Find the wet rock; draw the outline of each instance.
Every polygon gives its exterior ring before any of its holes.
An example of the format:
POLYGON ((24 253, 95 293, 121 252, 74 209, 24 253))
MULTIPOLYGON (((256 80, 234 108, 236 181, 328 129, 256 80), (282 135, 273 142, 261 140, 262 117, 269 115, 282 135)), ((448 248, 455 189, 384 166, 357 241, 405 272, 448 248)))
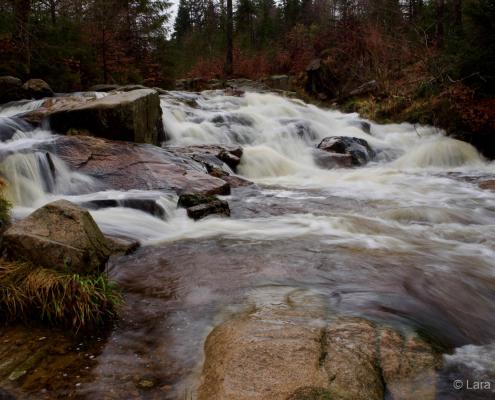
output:
POLYGON ((22 85, 22 81, 16 77, 10 76, 0 76, 0 104, 24 99, 28 97, 28 94, 22 85))
POLYGON ((208 90, 220 90, 224 88, 225 86, 225 82, 221 80, 216 79, 212 79, 207 82, 206 86, 208 90))
POLYGON ((262 82, 269 87, 273 89, 284 91, 291 91, 292 89, 291 81, 291 77, 287 75, 273 75, 262 79, 262 82))
POLYGON ((254 182, 248 180, 242 177, 235 175, 228 175, 221 178, 230 184, 231 188, 237 188, 249 186, 254 185, 254 182))
POLYGON ((327 169, 342 168, 351 168, 354 164, 352 156, 349 154, 342 154, 331 152, 326 151, 319 149, 314 149, 313 154, 314 160, 317 166, 321 168, 327 169))
POLYGON ((229 169, 223 166, 224 162, 232 171, 235 171, 240 162, 243 152, 242 148, 238 146, 220 145, 203 145, 199 146, 175 147, 170 148, 175 152, 183 154, 188 156, 199 162, 203 163, 209 172, 210 172, 217 168, 226 172, 226 173, 230 173, 229 169))
POLYGON ((360 138, 341 136, 325 137, 317 147, 322 150, 333 153, 350 155, 352 159, 352 164, 356 166, 364 165, 375 157, 375 153, 366 141, 360 138))
POLYGON ((239 78, 237 79, 232 79, 225 82, 225 85, 227 89, 226 93, 236 96, 242 95, 245 91, 254 92, 264 92, 270 90, 263 82, 255 81, 243 78, 239 78))
POLYGON ((397 332, 390 329, 385 329, 381 332, 380 343, 380 366, 382 371, 383 377, 389 391, 394 399, 411 400, 419 399, 430 400, 436 399, 436 390, 437 370, 439 366, 439 358, 434 353, 430 345, 416 337, 405 338, 397 332))
POLYGON ((326 329, 324 339, 326 353, 322 364, 330 379, 328 388, 332 398, 338 399, 361 400, 382 400, 384 396, 384 389, 378 364, 378 349, 376 345, 376 329, 370 322, 360 319, 343 319, 335 322, 326 329))
POLYGON ((305 307, 303 299, 289 293, 281 293, 280 303, 273 302, 274 306, 257 304, 249 311, 216 327, 207 338, 205 345, 205 362, 198 394, 198 400, 225 400, 229 399, 244 400, 285 400, 301 389, 308 387, 327 388, 328 377, 320 363, 322 353, 321 348, 322 329, 318 325, 307 323, 309 318, 318 318, 324 316, 324 305, 320 304, 310 308, 305 307), (291 299, 291 307, 281 306, 285 295, 291 299))
POLYGON ((230 194, 230 185, 223 180, 209 175, 203 165, 181 153, 153 146, 126 142, 116 142, 103 139, 85 136, 62 136, 51 144, 46 146, 46 150, 53 152, 68 164, 70 168, 92 176, 106 189, 123 190, 160 190, 179 193, 196 193, 225 195, 230 194))
POLYGON ((135 209, 143 211, 151 215, 161 218, 165 218, 166 216, 165 210, 160 206, 154 198, 128 198, 126 199, 97 199, 81 203, 81 206, 91 209, 97 209, 117 207, 123 207, 135 209))
POLYGON ((25 82, 23 86, 24 90, 28 93, 29 97, 36 99, 40 99, 54 96, 54 92, 46 82, 40 79, 31 79, 25 82))
POLYGON ((166 139, 162 119, 162 113, 158 93, 150 89, 143 89, 122 93, 112 94, 100 99, 87 101, 85 104, 53 112, 49 117, 50 124, 53 130, 61 134, 78 135, 88 135, 117 140, 154 144, 158 145, 166 139))
POLYGON ((495 180, 487 180, 479 183, 479 187, 482 189, 495 191, 495 180))
POLYGON ((88 89, 89 91, 100 92, 111 92, 109 91, 115 90, 119 88, 119 85, 113 84, 98 84, 93 86, 88 89))
POLYGON ((192 91, 197 92, 203 90, 205 87, 206 81, 201 78, 195 78, 189 79, 191 78, 187 79, 182 79, 176 80, 175 86, 176 90, 192 91))
POLYGON ((107 241, 87 210, 65 200, 61 200, 48 204, 37 210, 24 219, 8 228, 2 239, 2 248, 4 256, 10 259, 18 259, 30 261, 34 264, 47 268, 67 272, 82 274, 90 274, 103 271, 110 254, 110 250, 107 241))
POLYGON ((128 85, 120 86, 116 89, 115 90, 120 92, 120 91, 124 92, 135 91, 133 90, 150 89, 147 87, 142 85, 138 85, 137 84, 133 85, 128 85))
POLYGON ((219 215, 230 216, 230 209, 227 201, 221 200, 214 196, 203 195, 199 194, 184 194, 179 197, 178 206, 186 208, 187 213, 189 217, 195 220, 198 220, 212 214, 219 215))
POLYGON ((388 328, 383 328, 362 318, 339 317, 327 324, 323 323, 326 311, 323 300, 315 296, 298 298, 296 290, 277 301, 276 295, 268 304, 254 305, 246 312, 220 325, 208 336, 205 346, 205 359, 198 399, 214 399, 265 400, 327 399, 338 400, 383 400, 387 392, 395 399, 434 399, 436 395, 436 383, 437 357, 430 346, 416 336, 405 338, 399 333, 388 328))
POLYGON ((8 377, 9 381, 13 382, 17 381, 21 379, 29 372, 37 366, 42 359, 46 357, 47 351, 47 344, 38 349, 33 353, 23 362, 19 365, 12 371, 8 377))
POLYGON ((139 241, 128 238, 115 237, 105 236, 109 247, 112 254, 123 254, 128 255, 134 253, 140 246, 139 241))
POLYGON ((68 110, 84 105, 93 98, 88 97, 76 96, 65 96, 63 97, 56 97, 50 98, 44 101, 42 105, 38 109, 26 113, 21 116, 22 119, 36 126, 42 125, 43 120, 47 119, 51 114, 58 111, 68 110))

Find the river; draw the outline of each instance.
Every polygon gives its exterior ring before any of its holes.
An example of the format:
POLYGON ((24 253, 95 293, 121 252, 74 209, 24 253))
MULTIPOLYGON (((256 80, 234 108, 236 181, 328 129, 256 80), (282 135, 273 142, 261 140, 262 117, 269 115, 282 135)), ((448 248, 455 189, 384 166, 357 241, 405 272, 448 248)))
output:
MULTIPOLYGON (((284 301, 287 292, 302 291, 323 298, 329 315, 354 315, 390 325, 402 331, 418 331, 443 348, 444 365, 438 384, 438 399, 493 398, 493 392, 475 392, 458 398, 449 385, 451 377, 495 377, 495 192, 481 189, 478 182, 495 178, 495 163, 484 160, 471 145, 445 137, 437 128, 404 124, 380 125, 351 114, 321 108, 275 94, 252 93, 234 97, 218 90, 200 93, 172 92, 161 97, 164 125, 169 138, 167 147, 223 143, 240 145, 245 149, 237 172, 256 184, 234 189, 226 198, 232 211, 231 218, 209 217, 198 222, 187 218, 185 210, 176 208, 176 194, 140 191, 120 192, 106 190, 93 178, 71 170, 53 154, 53 165, 48 167, 33 148, 56 137, 48 129, 18 130, 12 139, 0 144, 1 172, 11 184, 8 194, 14 203, 14 217, 20 218, 49 201, 63 197, 79 203, 106 198, 153 198, 164 211, 163 219, 132 208, 114 207, 90 211, 104 233, 138 239, 143 246, 132 255, 112 257, 108 267, 109 275, 123 287, 125 301, 119 322, 106 339, 91 369, 91 379, 74 389, 82 398, 147 398, 194 399, 203 358, 203 342, 213 327, 250 306, 269 307, 284 301), (314 147, 327 136, 350 136, 366 140, 377 154, 373 161, 360 168, 323 169, 314 162, 314 147), (154 383, 145 395, 136 383, 144 379, 154 383), (46 168, 55 168, 58 179, 52 183, 47 177, 46 168), (363 131, 363 122, 369 123, 370 133, 363 131)), ((0 118, 7 119, 39 106, 39 101, 0 110, 0 118)))

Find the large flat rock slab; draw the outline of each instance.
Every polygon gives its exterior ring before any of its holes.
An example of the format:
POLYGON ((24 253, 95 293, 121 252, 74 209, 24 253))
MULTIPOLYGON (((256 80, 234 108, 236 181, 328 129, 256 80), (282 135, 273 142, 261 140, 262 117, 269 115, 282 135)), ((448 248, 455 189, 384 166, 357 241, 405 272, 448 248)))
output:
POLYGON ((197 193, 213 195, 225 195, 230 193, 230 185, 224 180, 208 175, 206 168, 200 163, 186 156, 156 146, 106 140, 99 138, 84 136, 62 136, 47 148, 68 164, 71 169, 90 175, 102 184, 102 189, 127 190, 156 190, 173 191, 179 194, 184 193, 197 193))

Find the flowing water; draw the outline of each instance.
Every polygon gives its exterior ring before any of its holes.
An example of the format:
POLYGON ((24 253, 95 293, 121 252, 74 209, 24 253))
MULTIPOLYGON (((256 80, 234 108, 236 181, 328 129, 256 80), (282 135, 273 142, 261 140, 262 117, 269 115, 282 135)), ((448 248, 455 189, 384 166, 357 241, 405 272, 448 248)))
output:
MULTIPOLYGON (((7 193, 15 205, 14 215, 19 218, 53 199, 64 198, 83 204, 94 200, 111 199, 122 201, 114 207, 90 211, 104 233, 138 239, 143 245, 134 255, 111 258, 109 273, 123 287, 126 299, 119 325, 113 330, 98 359, 91 382, 77 388, 79 394, 88 398, 118 398, 193 398, 201 363, 204 339, 215 325, 253 304, 261 308, 280 302, 280 291, 303 290, 325 299, 329 318, 341 314, 362 316, 392 325, 403 331, 417 330, 441 346, 446 354, 438 398, 492 398, 494 392, 454 394, 449 383, 454 377, 494 379, 495 372, 495 193, 478 187, 479 181, 495 178, 495 164, 485 161, 471 145, 445 137, 435 128, 402 124, 380 125, 370 122, 370 133, 363 131, 363 121, 356 115, 327 110, 273 94, 248 93, 238 98, 219 91, 199 93, 171 92, 161 98, 164 125, 170 140, 166 145, 239 144, 245 150, 237 172, 257 185, 236 189, 227 197, 232 211, 231 218, 210 217, 196 222, 188 219, 184 210, 175 208, 177 197, 171 193, 138 191, 118 192, 107 190, 95 179, 70 170, 55 155, 33 150, 40 143, 54 140, 49 130, 16 130, 11 139, 0 144, 1 172, 10 184, 7 193), (349 136, 365 139, 378 155, 366 167, 328 170, 320 168, 314 161, 314 146, 327 136, 349 136), (128 198, 152 198, 163 210, 162 218, 121 206, 128 198), (144 379, 153 381, 153 390, 144 395, 138 383, 144 379)), ((0 110, 0 124, 40 104, 31 103, 0 110)))

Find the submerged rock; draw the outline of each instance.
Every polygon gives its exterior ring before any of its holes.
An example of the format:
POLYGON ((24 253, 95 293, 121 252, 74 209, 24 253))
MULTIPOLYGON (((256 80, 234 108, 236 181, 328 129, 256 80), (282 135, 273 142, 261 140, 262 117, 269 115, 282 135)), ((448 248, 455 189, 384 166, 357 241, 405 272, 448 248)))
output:
POLYGON ((103 271, 110 254, 110 249, 105 238, 88 211, 66 200, 61 200, 48 204, 37 210, 21 221, 14 224, 4 233, 2 240, 2 249, 5 256, 10 259, 17 259, 29 261, 36 265, 60 271, 81 274, 91 274, 103 271))
POLYGON ((227 202, 219 199, 215 196, 211 196, 198 194, 184 194, 179 197, 178 206, 186 208, 187 213, 189 217, 195 220, 201 219, 209 215, 215 214, 219 215, 230 216, 230 209, 227 202))
POLYGON ((50 87, 44 80, 38 79, 31 79, 24 83, 23 88, 31 98, 36 99, 40 99, 54 96, 54 92, 50 87))
POLYGON ((162 112, 158 93, 150 89, 143 89, 122 93, 115 93, 100 99, 90 100, 79 106, 74 106, 53 112, 49 117, 51 127, 58 133, 72 135, 90 135, 109 139, 160 145, 166 139, 162 119, 162 112))
POLYGON ((359 138, 342 136, 331 136, 323 139, 317 147, 322 150, 332 153, 351 155, 353 165, 358 166, 364 165, 375 157, 375 153, 369 145, 367 141, 359 138))

